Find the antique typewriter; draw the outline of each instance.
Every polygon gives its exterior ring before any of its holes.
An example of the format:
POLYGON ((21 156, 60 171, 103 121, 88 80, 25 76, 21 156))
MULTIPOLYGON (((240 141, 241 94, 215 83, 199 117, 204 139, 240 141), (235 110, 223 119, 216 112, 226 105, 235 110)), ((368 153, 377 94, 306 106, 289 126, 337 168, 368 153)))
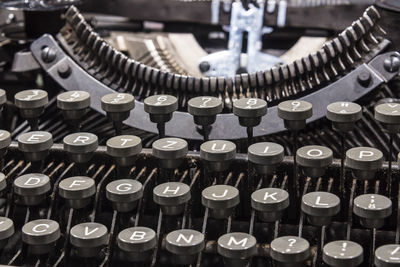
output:
POLYGON ((120 0, 1 0, 0 5, 0 194, 0 266, 273 266, 366 266, 389 267, 400 266, 400 153, 400 0, 120 0))

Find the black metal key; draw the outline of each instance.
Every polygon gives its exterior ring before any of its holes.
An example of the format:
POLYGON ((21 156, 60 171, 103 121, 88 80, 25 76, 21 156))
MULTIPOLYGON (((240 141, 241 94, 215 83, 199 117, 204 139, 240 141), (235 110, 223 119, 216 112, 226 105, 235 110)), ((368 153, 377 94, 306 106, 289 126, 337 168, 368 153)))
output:
POLYGON ((232 213, 234 208, 238 205, 240 201, 239 194, 239 190, 233 186, 225 185, 215 185, 205 188, 202 192, 202 204, 206 207, 210 209, 210 216, 219 219, 223 219, 229 217, 232 213))
POLYGON ((153 189, 153 198, 154 202, 160 205, 161 209, 165 215, 176 215, 181 214, 184 210, 185 204, 191 199, 190 187, 186 184, 179 182, 167 182, 169 183, 164 183, 157 186, 153 189))
POLYGON ((166 249, 174 255, 172 262, 184 265, 188 265, 194 263, 197 259, 198 254, 203 250, 205 246, 204 235, 196 230, 188 229, 181 229, 169 233, 166 237, 166 249))
POLYGON ((218 242, 217 240, 218 245, 217 250, 219 255, 223 256, 224 260, 226 266, 246 266, 248 263, 250 258, 256 254, 257 250, 256 246, 257 242, 256 238, 250 234, 238 232, 228 233, 219 237, 218 242))
POLYGON ((14 193, 16 194, 18 202, 23 205, 32 206, 38 205, 46 199, 48 193, 51 189, 51 186, 49 177, 43 174, 35 173, 30 174, 26 174, 19 177, 15 179, 13 185, 14 193))
POLYGON ((105 95, 101 99, 101 105, 102 109, 106 112, 107 116, 114 124, 117 135, 120 135, 122 132, 122 122, 128 118, 130 114, 130 111, 134 109, 135 105, 135 100, 133 95, 125 93, 113 93, 105 95))
POLYGON ((96 192, 96 188, 94 180, 92 178, 81 176, 76 176, 74 177, 66 178, 59 183, 59 195, 66 200, 66 204, 71 208, 76 209, 80 209, 86 207, 90 202, 92 197, 96 192))
POLYGON ((185 140, 178 138, 163 138, 159 139, 152 144, 152 153, 154 157, 158 158, 160 163, 161 167, 169 169, 177 168, 178 166, 182 164, 183 160, 187 154, 188 150, 188 144, 185 140))
POLYGON ((106 189, 106 195, 107 199, 111 201, 114 209, 120 212, 127 212, 131 211, 136 208, 139 199, 141 199, 143 195, 143 185, 138 181, 131 179, 123 179, 119 180, 113 181, 107 184, 106 189))
POLYGON ((157 123, 157 127, 159 132, 159 138, 164 138, 165 134, 165 124, 171 120, 173 114, 178 108, 178 101, 176 97, 169 95, 152 95, 154 96, 147 97, 144 101, 144 109, 149 115, 150 119, 153 123, 157 123))
POLYGON ((233 142, 222 140, 211 140, 213 141, 208 141, 204 143, 200 146, 200 157, 206 162, 208 166, 211 170, 216 172, 220 172, 224 171, 228 169, 231 162, 236 156, 236 146, 233 142))
POLYGON ((254 166, 256 171, 261 174, 272 174, 275 169, 276 165, 283 161, 284 155, 284 150, 283 146, 275 143, 267 142, 257 143, 252 145, 248 147, 248 159, 254 166))
POLYGON ((395 267, 400 266, 400 245, 396 244, 389 244, 379 247, 375 252, 375 261, 374 259, 375 266, 380 267, 395 267))
POLYGON ((123 251, 124 259, 133 262, 149 261, 151 258, 154 249, 157 244, 156 234, 154 230, 146 227, 131 227, 121 231, 118 235, 117 240, 118 247, 123 251))
POLYGON ((323 249, 323 261, 330 266, 335 267, 343 267, 341 266, 355 267, 361 265, 363 262, 364 255, 362 246, 352 241, 344 240, 336 240, 325 245, 323 249))
POLYGON ((16 94, 15 95, 15 105, 19 108, 21 116, 28 121, 32 131, 38 130, 38 121, 40 116, 43 112, 45 107, 48 103, 48 95, 46 91, 38 89, 28 90, 22 91, 16 94))
POLYGON ((352 170, 356 178, 368 180, 374 178, 377 170, 381 168, 383 163, 383 153, 377 149, 369 147, 355 147, 347 150, 346 154, 345 165, 352 170))
POLYGON ((74 133, 66 136, 63 140, 63 148, 67 153, 71 160, 77 163, 85 163, 89 161, 92 157, 94 152, 98 147, 98 137, 91 133, 81 132, 79 133, 74 133))
POLYGON ((10 219, 6 217, 0 217, 0 249, 4 247, 7 243, 9 239, 12 235, 14 235, 15 230, 13 221, 10 219))
POLYGON ((33 254, 45 254, 50 252, 54 249, 55 243, 60 237, 60 229, 59 225, 56 221, 45 219, 39 219, 37 220, 31 221, 25 224, 22 228, 22 241, 29 245, 30 251, 33 254))
POLYGON ((217 114, 221 113, 223 108, 222 102, 219 98, 208 96, 202 96, 193 98, 188 101, 188 112, 193 115, 195 124, 203 127, 203 133, 205 142, 208 140, 209 131, 209 127, 216 121, 217 114))
POLYGON ((309 242, 303 238, 295 236, 285 236, 274 239, 271 243, 270 255, 276 262, 282 266, 294 266, 292 267, 299 266, 297 267, 303 266, 304 262, 311 256, 309 242))
POLYGON ((57 97, 57 106, 62 112, 65 119, 71 122, 72 125, 79 129, 80 125, 80 121, 87 112, 90 106, 91 99, 89 93, 84 91, 69 91, 59 94, 57 97))
POLYGON ((42 161, 47 157, 49 150, 53 144, 53 138, 51 133, 43 131, 35 131, 31 132, 25 133, 18 136, 18 146, 19 150, 23 152, 25 157, 27 161, 33 162, 42 161))
POLYGON ((265 222, 273 222, 281 219, 283 215, 284 210, 289 206, 289 195, 287 191, 277 188, 264 188, 256 191, 252 193, 251 198, 251 205, 253 209, 257 211, 259 219, 265 222))
POLYGON ((379 228, 383 227, 386 218, 390 216, 392 212, 392 201, 388 198, 384 196, 376 194, 366 194, 356 197, 354 200, 353 213, 360 217, 360 222, 364 227, 369 228, 379 228))
POLYGON ((70 243, 76 248, 77 254, 81 257, 94 257, 99 253, 103 246, 107 244, 108 238, 108 232, 107 227, 102 224, 93 222, 88 222, 86 223, 81 223, 73 227, 70 231, 70 243))
POLYGON ((331 223, 332 217, 336 215, 340 210, 340 199, 335 195, 331 193, 327 192, 312 192, 307 194, 302 197, 301 209, 307 216, 308 220, 312 225, 321 226, 327 225, 331 223))
POLYGON ((323 176, 327 167, 332 164, 333 158, 333 153, 331 149, 323 146, 318 146, 312 145, 310 146, 305 146, 298 149, 296 153, 296 160, 298 164, 302 167, 303 171, 307 176, 312 177, 319 177, 323 176))

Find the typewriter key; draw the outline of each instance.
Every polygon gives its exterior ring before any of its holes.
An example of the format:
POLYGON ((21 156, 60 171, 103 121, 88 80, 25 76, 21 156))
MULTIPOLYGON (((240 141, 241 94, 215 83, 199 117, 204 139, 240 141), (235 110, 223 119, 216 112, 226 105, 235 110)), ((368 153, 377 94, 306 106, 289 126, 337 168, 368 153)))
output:
POLYGON ((389 133, 394 134, 399 133, 400 131, 400 104, 396 103, 385 103, 383 104, 377 105, 375 108, 375 119, 380 122, 389 133))
POLYGON ((144 101, 144 110, 149 113, 150 119, 153 123, 157 123, 160 138, 163 138, 165 134, 165 123, 171 120, 173 112, 178 109, 178 101, 176 97, 169 95, 152 95, 154 96, 147 97, 144 101))
POLYGON ((59 239, 60 235, 60 230, 59 225, 56 221, 45 219, 40 219, 31 221, 26 224, 22 227, 22 241, 29 245, 30 250, 32 254, 45 254, 51 252, 55 246, 55 242, 59 239))
POLYGON ((270 256, 276 261, 278 266, 283 266, 287 267, 292 266, 292 267, 299 266, 303 266, 304 262, 311 256, 310 250, 310 246, 308 241, 300 237, 292 236, 285 236, 274 239, 271 243, 270 256))
POLYGON ((171 169, 179 167, 187 154, 188 150, 188 144, 185 140, 178 138, 164 138, 155 141, 152 145, 152 153, 154 157, 158 158, 160 163, 161 167, 171 169))
POLYGON ((265 100, 257 98, 242 98, 244 99, 239 99, 233 102, 233 114, 237 116, 239 120, 239 124, 244 127, 247 127, 248 140, 248 144, 252 143, 253 133, 253 127, 258 126, 261 122, 263 116, 267 114, 267 103, 265 100))
POLYGON ((48 132, 40 131, 33 131, 35 132, 30 132, 19 135, 18 140, 18 147, 20 151, 22 151, 26 160, 32 162, 44 160, 48 154, 49 150, 53 144, 52 134, 48 132))
POLYGON ((275 169, 276 165, 283 161, 284 155, 284 149, 281 145, 274 143, 266 142, 257 143, 252 145, 248 147, 248 159, 254 166, 256 171, 261 174, 272 174, 275 169))
POLYGON ((335 267, 340 267, 344 266, 351 267, 359 266, 363 261, 363 248, 358 244, 354 242, 346 240, 338 240, 329 243, 324 246, 323 251, 323 261, 330 266, 335 267))
POLYGON ((290 101, 285 101, 278 104, 278 116, 284 120, 284 124, 287 129, 294 131, 304 129, 306 124, 306 120, 311 117, 313 113, 312 110, 312 104, 308 102, 300 100, 288 100, 290 101))
POLYGON ((63 139, 64 150, 67 152, 71 160, 77 163, 84 163, 88 161, 92 158, 93 154, 98 147, 98 137, 91 133, 79 132, 81 133, 76 133, 68 135, 63 139))
POLYGON ((381 168, 383 163, 383 156, 382 152, 377 149, 368 147, 355 147, 347 150, 346 154, 345 165, 349 168, 351 168, 356 178, 368 180, 374 178, 377 170, 381 168))
POLYGON ((328 148, 323 146, 318 146, 312 145, 310 146, 305 146, 298 149, 296 153, 296 160, 298 164, 302 167, 304 174, 310 177, 320 177, 324 175, 326 167, 332 164, 333 158, 333 154, 332 150, 328 148))
POLYGON ((106 112, 107 116, 114 124, 115 129, 117 134, 121 134, 122 130, 122 122, 128 118, 130 114, 130 111, 134 109, 135 105, 135 100, 133 95, 125 93, 114 93, 105 95, 101 99, 101 105, 102 109, 106 112))
POLYGON ((219 98, 208 96, 202 96, 193 98, 188 101, 188 111, 194 118, 195 125, 199 125, 203 127, 204 135, 204 140, 207 141, 208 139, 209 129, 206 128, 213 124, 216 120, 217 114, 221 113, 223 108, 222 102, 219 98))
POLYGON ((200 147, 200 155, 201 159, 205 160, 208 166, 212 171, 219 172, 224 171, 228 169, 231 161, 235 158, 236 154, 236 145, 230 141, 220 140, 215 140, 211 141, 204 142, 200 147))
POLYGON ((14 224, 12 220, 6 217, 0 217, 0 249, 4 247, 7 243, 8 239, 15 233, 14 224))
POLYGON ((138 201, 143 195, 143 187, 141 183, 135 180, 129 179, 123 179, 119 180, 113 181, 107 184, 106 189, 106 195, 107 199, 111 201, 114 209, 120 212, 127 212, 131 211, 136 208, 138 201))
POLYGON ((390 216, 392 212, 392 201, 388 198, 384 196, 376 194, 366 194, 358 196, 354 200, 353 213, 360 217, 360 222, 364 227, 369 228, 379 228, 383 227, 385 218, 390 216))
POLYGON ((157 244, 156 234, 154 230, 146 227, 133 227, 122 230, 118 235, 117 240, 118 247, 122 250, 124 258, 129 261, 136 262, 143 261, 147 261, 151 258, 153 250, 157 244))
POLYGON ((66 120, 79 120, 85 115, 87 111, 90 106, 90 93, 83 91, 70 91, 57 95, 57 107, 62 111, 63 115, 66 120))
POLYGON ((11 143, 11 135, 8 131, 4 130, 0 130, 0 158, 2 158, 6 153, 7 149, 11 143))
POLYGON ((375 266, 380 267, 396 267, 400 266, 400 245, 396 244, 387 244, 389 245, 384 245, 378 248, 375 252, 375 261, 374 259, 375 266))
POLYGON ((181 214, 184 210, 185 204, 190 200, 191 196, 190 187, 186 184, 178 182, 167 182, 169 183, 164 183, 157 186, 153 189, 153 198, 154 202, 158 204, 165 215, 176 215, 181 214))
POLYGON ((273 222, 281 219, 284 211, 289 205, 289 194, 284 190, 277 188, 264 188, 256 191, 252 193, 251 198, 251 205, 253 209, 257 211, 258 216, 261 221, 268 222, 273 222))
POLYGON ((362 115, 362 107, 356 103, 348 102, 337 102, 327 105, 327 112, 326 116, 332 123, 332 127, 335 131, 340 132, 348 132, 354 129, 356 122, 361 119, 362 115))
POLYGON ((41 90, 37 89, 27 90, 19 92, 15 96, 15 105, 19 108, 21 116, 29 122, 32 131, 38 130, 38 119, 44 110, 44 106, 48 104, 48 95, 46 91, 41 90))
POLYGON ((13 190, 16 195, 18 200, 22 205, 33 206, 39 204, 46 199, 47 193, 51 190, 51 186, 49 177, 43 174, 35 173, 23 175, 15 179, 13 185, 13 190))
POLYGON ((7 101, 7 96, 5 90, 1 89, 0 90, 0 111, 2 110, 4 105, 7 101))
POLYGON ((319 226, 330 225, 332 217, 336 215, 340 210, 340 199, 335 195, 331 193, 327 192, 312 192, 307 194, 302 197, 301 209, 307 216, 308 220, 312 225, 319 226))
POLYGON ((83 257, 94 257, 98 255, 103 246, 107 244, 108 238, 108 232, 107 228, 103 225, 99 223, 91 222, 81 223, 73 227, 70 231, 70 242, 76 249, 78 256, 83 257))
POLYGON ((224 260, 226 266, 246 266, 250 258, 256 254, 257 250, 257 242, 255 237, 249 234, 245 233, 237 232, 232 233, 228 233, 219 237, 218 242, 217 240, 218 245, 217 250, 219 255, 223 256, 224 260))
POLYGON ((171 262, 175 264, 188 265, 194 263, 197 259, 198 254, 204 249, 205 245, 204 239, 204 235, 197 231, 189 229, 181 229, 169 233, 166 237, 166 249, 175 256, 171 262))
POLYGON ((239 194, 239 190, 233 186, 225 185, 215 185, 205 188, 202 192, 202 203, 205 207, 210 209, 210 216, 219 219, 223 219, 228 217, 232 214, 234 207, 238 205, 240 201, 239 194))
POLYGON ((142 148, 142 143, 140 138, 136 136, 130 135, 123 135, 119 136, 113 137, 107 140, 106 144, 107 148, 107 154, 113 158, 117 165, 122 166, 130 166, 134 164, 137 155, 141 152, 142 148))
POLYGON ((262 117, 267 114, 267 103, 265 100, 256 98, 242 98, 244 99, 239 99, 233 102, 233 114, 239 117, 239 124, 244 127, 254 127, 260 124, 262 117))
POLYGON ((59 184, 59 195, 65 199, 67 204, 70 208, 77 209, 83 208, 89 204, 92 196, 96 193, 96 188, 94 180, 92 178, 81 176, 75 176, 77 177, 72 177, 62 180, 59 184))

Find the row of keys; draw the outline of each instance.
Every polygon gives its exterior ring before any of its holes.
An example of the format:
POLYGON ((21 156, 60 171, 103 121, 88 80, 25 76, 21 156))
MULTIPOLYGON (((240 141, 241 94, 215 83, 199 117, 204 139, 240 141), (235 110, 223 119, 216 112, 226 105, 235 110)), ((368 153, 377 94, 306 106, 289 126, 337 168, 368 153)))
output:
MULTIPOLYGON (((369 147, 358 147, 347 150, 345 164, 348 168, 352 169, 358 179, 371 179, 382 166, 383 162, 383 153, 377 149, 369 147)), ((318 177, 323 175, 326 168, 332 163, 333 153, 331 149, 321 146, 305 146, 298 149, 296 153, 296 162, 302 167, 305 174, 311 177, 318 177)), ((236 157, 236 146, 233 142, 222 140, 205 141, 200 147, 200 157, 205 161, 212 171, 223 171, 227 169, 231 160, 236 157)), ((248 149, 248 159, 259 173, 271 173, 275 166, 284 159, 284 148, 279 144, 267 142, 252 144, 248 149)), ((154 142, 152 146, 154 156, 160 160, 161 167, 168 168, 177 168, 188 153, 188 144, 185 140, 178 138, 162 138, 154 142)), ((142 150, 142 143, 139 137, 131 135, 121 135, 109 139, 106 143, 108 154, 113 157, 118 165, 126 166, 133 165, 135 158, 142 150)), ((22 134, 18 137, 18 145, 28 161, 36 161, 43 160, 47 155, 49 150, 53 144, 51 132, 35 131, 22 134)), ((98 137, 91 133, 75 133, 67 136, 63 139, 64 149, 74 162, 88 162, 98 147, 98 137)), ((0 129, 0 152, 5 150, 11 144, 11 135, 6 131, 0 129)))
MULTIPOLYGON (((301 209, 307 216, 309 222, 313 225, 322 226, 330 224, 331 220, 340 210, 340 199, 334 194, 327 192, 312 192, 302 196, 301 209)), ((383 226, 385 218, 392 214, 392 203, 390 199, 384 196, 376 194, 365 194, 358 196, 354 199, 353 211, 361 220, 361 224, 368 228, 379 228, 383 226)), ((251 207, 257 211, 259 219, 266 222, 272 222, 280 219, 284 211, 289 205, 289 194, 284 190, 277 188, 264 188, 251 193, 251 207)), ((210 210, 210 216, 219 219, 230 217, 234 209, 240 203, 239 190, 229 185, 214 185, 204 189, 201 194, 201 203, 210 210)), ((179 182, 168 182, 157 185, 153 190, 153 201, 158 204, 165 215, 178 215, 183 213, 185 205, 191 200, 191 189, 187 184, 179 182)), ((143 195, 143 185, 138 181, 130 179, 123 179, 113 181, 106 185, 106 197, 112 204, 114 209, 120 212, 128 212, 134 210, 143 195)), ((46 197, 51 189, 50 179, 46 175, 34 173, 18 177, 14 180, 13 187, 18 202, 23 205, 32 206, 40 204, 46 197)), ((59 184, 58 193, 65 200, 68 207, 78 209, 85 207, 90 203, 91 199, 96 193, 96 185, 92 178, 81 176, 76 176, 64 179, 59 184)), ((5 183, 4 175, 0 182, 5 183)))
MULTIPOLYGON (((123 252, 125 261, 145 261, 150 259, 152 250, 156 247, 158 241, 155 231, 146 227, 132 227, 119 231, 116 242, 119 249, 123 252)), ((108 228, 102 224, 93 222, 87 222, 75 225, 70 229, 69 241, 80 257, 95 257, 108 242, 108 228)), ((167 234, 165 240, 165 249, 175 255, 176 259, 175 263, 188 264, 195 262, 199 253, 205 249, 205 236, 196 230, 186 229, 172 231, 167 234)), ((29 245, 31 253, 39 255, 49 253, 62 234, 59 225, 56 221, 45 219, 40 219, 26 223, 22 228, 22 241, 29 245)), ((270 245, 270 257, 279 263, 291 264, 289 266, 299 266, 311 256, 310 244, 306 239, 294 236, 283 236, 273 240, 270 245)), ((224 257, 228 266, 229 260, 246 260, 257 255, 257 239, 250 234, 239 232, 224 234, 217 239, 217 253, 224 257)), ((322 252, 324 262, 330 266, 358 266, 362 264, 364 256, 363 248, 355 242, 346 240, 337 240, 324 245, 322 252)), ((398 266, 400 262, 400 245, 390 244, 379 247, 375 252, 375 265, 379 267, 398 266)), ((0 241, 7 241, 14 233, 14 225, 12 220, 0 216, 0 241)))
MULTIPOLYGON (((336 102, 327 106, 326 117, 332 121, 334 129, 340 132, 347 132, 354 128, 354 124, 362 117, 362 109, 360 105, 349 102, 336 102)), ((194 118, 196 124, 204 127, 209 126, 215 122, 217 115, 223 110, 223 103, 219 98, 208 96, 200 96, 188 100, 188 111, 194 118)), ((312 103, 300 100, 291 100, 282 102, 278 106, 278 116, 284 120, 285 127, 290 130, 298 130, 305 127, 306 120, 312 116, 312 103)), ((233 112, 239 119, 239 124, 245 127, 251 128, 259 125, 263 116, 267 114, 267 101, 257 98, 243 98, 233 102, 233 112)), ((149 113, 151 121, 161 126, 170 120, 174 111, 178 110, 178 102, 176 97, 169 95, 155 95, 144 99, 144 110, 149 113)), ((83 91, 69 91, 58 95, 57 100, 57 105, 62 111, 67 120, 79 120, 86 112, 90 105, 90 94, 83 91)), ((111 120, 116 123, 120 123, 129 117, 129 113, 135 106, 135 101, 132 95, 125 93, 113 93, 101 97, 101 106, 111 120)), ((48 101, 48 96, 46 91, 36 89, 19 92, 15 96, 15 104, 20 110, 23 117, 29 120, 39 117, 48 101)), ((375 106, 375 118, 384 125, 386 130, 392 133, 397 133, 400 129, 400 105, 396 103, 386 103, 375 106)), ((4 91, 0 96, 0 105, 6 100, 4 91)))

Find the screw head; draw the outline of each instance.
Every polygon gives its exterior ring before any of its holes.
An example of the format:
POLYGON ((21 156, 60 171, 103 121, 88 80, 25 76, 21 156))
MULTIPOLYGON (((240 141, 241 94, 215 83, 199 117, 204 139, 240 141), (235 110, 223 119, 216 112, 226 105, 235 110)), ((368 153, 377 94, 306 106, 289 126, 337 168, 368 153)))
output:
POLYGON ((55 60, 56 56, 56 51, 53 49, 47 46, 46 46, 42 48, 41 56, 43 61, 46 63, 50 63, 55 60))
POLYGON ((69 77, 72 71, 71 66, 70 68, 69 64, 64 62, 65 63, 60 64, 57 69, 57 71, 60 77, 65 79, 69 77))
POLYGON ((209 71, 211 66, 210 66, 209 62, 205 61, 204 61, 200 63, 199 66, 200 71, 204 73, 205 72, 209 71))
POLYGON ((358 81, 360 85, 364 87, 368 87, 370 83, 372 77, 370 73, 371 72, 365 71, 361 71, 363 72, 360 72, 357 78, 358 81))
POLYGON ((384 61, 384 66, 385 70, 391 73, 393 73, 399 71, 400 67, 400 61, 399 57, 395 56, 392 55, 384 61))

